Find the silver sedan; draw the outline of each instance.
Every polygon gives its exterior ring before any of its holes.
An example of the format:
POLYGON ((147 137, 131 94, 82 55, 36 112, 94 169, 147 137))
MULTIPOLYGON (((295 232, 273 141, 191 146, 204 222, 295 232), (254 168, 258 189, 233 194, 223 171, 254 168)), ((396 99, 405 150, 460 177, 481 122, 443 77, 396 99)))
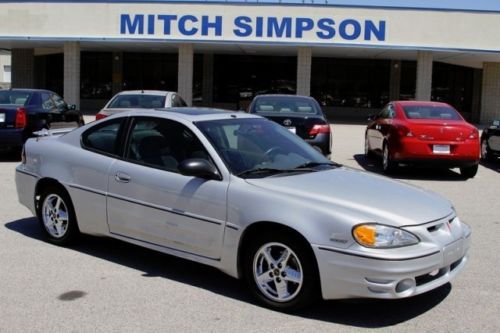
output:
POLYGON ((210 109, 176 108, 167 111, 131 111, 97 121, 62 135, 54 134, 28 140, 25 146, 22 163, 15 169, 19 200, 37 216, 42 229, 51 243, 65 245, 75 241, 79 233, 107 236, 219 268, 231 276, 245 279, 252 293, 264 304, 275 309, 291 311, 309 304, 316 299, 367 298, 397 299, 417 295, 438 287, 452 280, 465 267, 470 241, 470 228, 459 220, 450 202, 434 193, 380 176, 343 167, 328 160, 297 136, 281 126, 258 116, 210 109))

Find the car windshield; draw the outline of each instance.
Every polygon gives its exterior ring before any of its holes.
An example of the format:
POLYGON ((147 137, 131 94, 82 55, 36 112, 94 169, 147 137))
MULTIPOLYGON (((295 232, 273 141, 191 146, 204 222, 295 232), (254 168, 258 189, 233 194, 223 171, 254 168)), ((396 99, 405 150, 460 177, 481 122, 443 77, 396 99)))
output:
POLYGON ((241 119, 236 118, 232 119, 216 120, 196 122, 197 126, 212 144, 231 172, 242 177, 261 177, 283 172, 287 173, 309 171, 313 168, 329 167, 334 164, 304 141, 280 125, 262 118, 241 119))
POLYGON ((31 92, 4 90, 6 91, 0 91, 0 104, 7 105, 11 105, 22 106, 26 105, 32 94, 31 92))
POLYGON ((445 106, 404 106, 403 108, 405 115, 408 119, 430 119, 453 120, 462 120, 462 119, 458 112, 453 109, 453 108, 445 106))
POLYGON ((258 97, 255 102, 253 108, 251 112, 256 113, 276 114, 283 113, 312 114, 319 114, 320 112, 319 108, 316 104, 314 100, 310 98, 300 97, 292 96, 294 97, 282 96, 270 96, 268 97, 258 97))
POLYGON ((124 94, 122 95, 116 96, 107 108, 160 108, 164 107, 165 103, 166 96, 162 95, 133 94, 124 94))

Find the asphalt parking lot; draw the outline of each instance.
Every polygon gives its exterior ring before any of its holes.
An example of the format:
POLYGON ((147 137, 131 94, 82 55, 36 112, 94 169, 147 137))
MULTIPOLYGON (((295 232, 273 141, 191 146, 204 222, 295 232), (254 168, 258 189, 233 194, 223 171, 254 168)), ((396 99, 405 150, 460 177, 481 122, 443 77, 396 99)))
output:
MULTIPOLYGON (((321 302, 298 314, 288 315, 266 309, 255 303, 242 283, 214 269, 110 239, 85 236, 74 248, 61 248, 44 242, 37 223, 29 211, 18 203, 14 180, 14 169, 19 162, 11 156, 0 155, 0 332, 116 331, 217 332, 344 332, 381 329, 385 331, 484 332, 500 331, 500 163, 481 165, 476 178, 464 180, 457 170, 407 169, 398 173, 395 178, 438 192, 453 201, 460 218, 472 227, 473 235, 469 264, 455 281, 429 293, 408 299, 393 301, 335 301, 321 302)), ((364 125, 334 125, 333 160, 351 167, 376 172, 382 171, 377 160, 366 160, 363 155, 364 125)))

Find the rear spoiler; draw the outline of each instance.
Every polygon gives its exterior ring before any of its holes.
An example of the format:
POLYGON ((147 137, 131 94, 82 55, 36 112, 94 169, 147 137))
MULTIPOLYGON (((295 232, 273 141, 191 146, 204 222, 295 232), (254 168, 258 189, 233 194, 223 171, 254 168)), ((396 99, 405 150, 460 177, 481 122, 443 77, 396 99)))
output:
POLYGON ((33 132, 33 136, 36 137, 45 137, 50 136, 54 137, 63 135, 64 134, 68 133, 76 129, 78 127, 66 127, 68 128, 49 129, 51 130, 45 129, 45 128, 39 131, 33 132))

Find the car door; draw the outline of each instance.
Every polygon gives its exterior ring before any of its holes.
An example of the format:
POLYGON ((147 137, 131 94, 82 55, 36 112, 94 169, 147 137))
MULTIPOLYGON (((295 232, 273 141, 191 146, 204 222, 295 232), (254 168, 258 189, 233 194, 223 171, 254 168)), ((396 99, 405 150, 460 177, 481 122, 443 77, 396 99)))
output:
POLYGON ((116 162, 110 169, 107 212, 109 229, 112 234, 211 259, 219 259, 226 217, 226 196, 228 185, 228 180, 209 180, 181 175, 178 170, 178 164, 188 158, 205 158, 210 160, 210 156, 193 132, 184 125, 172 120, 150 117, 135 117, 130 129, 125 158, 116 162))
POLYGON ((371 149, 374 150, 381 151, 383 146, 384 134, 386 126, 386 120, 389 115, 390 106, 388 103, 382 110, 379 114, 377 114, 374 120, 368 127, 367 134, 371 149))

